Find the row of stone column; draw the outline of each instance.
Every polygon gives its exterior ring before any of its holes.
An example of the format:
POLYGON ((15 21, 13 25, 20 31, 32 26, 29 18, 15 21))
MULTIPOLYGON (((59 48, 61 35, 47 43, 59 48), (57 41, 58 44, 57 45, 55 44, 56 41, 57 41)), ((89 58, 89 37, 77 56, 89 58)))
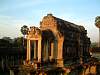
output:
POLYGON ((41 59, 41 55, 43 52, 43 57, 45 60, 49 59, 49 45, 51 48, 50 47, 51 51, 50 49, 51 54, 50 59, 56 59, 57 57, 57 41, 51 42, 47 41, 49 40, 45 41, 45 42, 43 46, 45 47, 43 49, 45 50, 41 51, 41 40, 36 40, 38 41, 34 40, 29 40, 28 38, 27 43, 27 61, 30 61, 31 59, 31 42, 29 41, 34 41, 34 58, 35 60, 38 56, 38 61, 42 60, 41 59), (36 44, 37 41, 38 44, 36 44), (37 45, 39 46, 36 46, 37 45))
POLYGON ((62 55, 63 54, 63 38, 61 38, 57 40, 54 40, 51 43, 50 40, 44 41, 44 48, 43 47, 44 51, 43 54, 44 54, 44 57, 43 57, 45 60, 48 60, 48 59, 56 59, 57 60, 57 66, 60 66, 60 67, 63 66, 63 56, 62 55), (51 52, 51 54, 49 55, 49 52, 51 52), (49 47, 51 47, 49 48, 49 47), (49 50, 50 50, 50 51, 49 50), (48 51, 49 51, 49 52, 48 51))
POLYGON ((0 59, 0 67, 4 72, 4 70, 10 68, 8 67, 14 66, 20 64, 19 60, 21 59, 18 59, 18 56, 1 56, 0 59))
MULTIPOLYGON (((38 44, 38 48, 35 47, 37 47, 36 44, 36 40, 33 40, 34 42, 34 58, 35 60, 38 56, 38 61, 41 61, 41 40, 37 40, 38 44)), ((31 40, 27 39, 27 61, 29 61, 30 63, 31 57, 31 41, 30 43, 31 40)))
MULTIPOLYGON (((57 63, 59 64, 63 64, 63 62, 61 61, 63 61, 62 57, 63 51, 63 39, 55 40, 52 42, 48 41, 50 40, 45 40, 43 46, 44 47, 43 49, 42 47, 43 51, 41 51, 41 46, 42 42, 41 44, 41 39, 37 40, 33 40, 34 42, 34 59, 38 58, 38 62, 42 61, 41 60, 42 57, 44 60, 53 59, 57 59, 57 63), (49 55, 49 51, 50 53, 51 51, 51 55, 49 55), (36 43, 37 41, 37 45, 36 43), (49 50, 50 48, 50 51, 49 50), (43 55, 42 56, 42 54, 43 54, 43 55)), ((27 61, 29 61, 30 63, 31 57, 31 42, 30 41, 32 40, 28 39, 27 42, 27 61)))
POLYGON ((44 60, 52 59, 56 59, 57 53, 56 55, 57 48, 56 44, 58 43, 53 41, 53 42, 48 41, 50 40, 46 40, 45 42, 44 40, 43 51, 42 55, 44 60), (50 52, 50 53, 49 54, 49 52, 50 52))

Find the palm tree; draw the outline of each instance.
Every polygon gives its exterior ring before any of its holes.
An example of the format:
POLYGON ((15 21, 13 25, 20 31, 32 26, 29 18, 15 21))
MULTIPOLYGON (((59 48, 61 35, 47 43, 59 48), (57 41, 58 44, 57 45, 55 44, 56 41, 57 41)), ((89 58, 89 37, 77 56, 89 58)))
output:
POLYGON ((100 27, 100 16, 97 16, 95 19, 95 24, 99 29, 100 27))
POLYGON ((24 47, 24 43, 25 35, 29 34, 28 33, 28 29, 29 30, 28 26, 24 25, 21 27, 21 32, 24 36, 23 41, 23 45, 24 47))
POLYGON ((100 16, 97 16, 95 19, 95 24, 97 28, 98 26, 99 30, 99 38, 98 47, 100 47, 100 20, 100 16))

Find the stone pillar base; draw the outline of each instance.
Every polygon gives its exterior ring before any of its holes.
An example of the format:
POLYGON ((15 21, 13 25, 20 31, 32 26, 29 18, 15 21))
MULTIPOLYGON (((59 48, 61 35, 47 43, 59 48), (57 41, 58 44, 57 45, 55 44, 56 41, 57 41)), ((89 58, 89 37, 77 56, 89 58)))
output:
POLYGON ((80 57, 80 64, 83 64, 83 59, 84 58, 80 57))
POLYGON ((10 70, 10 75, 14 75, 14 71, 12 70, 10 70))
POLYGON ((63 59, 57 59, 57 67, 63 67, 64 66, 63 63, 63 59))

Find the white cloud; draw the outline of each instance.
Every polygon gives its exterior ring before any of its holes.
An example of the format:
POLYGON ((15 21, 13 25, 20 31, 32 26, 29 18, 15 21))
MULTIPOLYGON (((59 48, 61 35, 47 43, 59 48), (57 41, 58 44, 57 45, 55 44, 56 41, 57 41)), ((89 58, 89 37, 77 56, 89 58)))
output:
POLYGON ((27 20, 27 21, 23 19, 18 19, 8 16, 0 16, 0 38, 6 36, 12 37, 16 37, 21 36, 20 28, 24 25, 28 25, 28 26, 32 25, 32 23, 29 23, 31 22, 27 20), (29 25, 29 24, 30 24, 31 25, 29 25))

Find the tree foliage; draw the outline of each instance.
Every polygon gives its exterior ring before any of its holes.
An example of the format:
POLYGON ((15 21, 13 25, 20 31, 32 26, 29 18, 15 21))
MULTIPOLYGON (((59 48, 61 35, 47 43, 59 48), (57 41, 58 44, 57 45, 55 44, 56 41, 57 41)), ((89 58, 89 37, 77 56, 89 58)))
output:
POLYGON ((28 26, 25 25, 21 27, 21 32, 24 36, 25 35, 27 34, 29 29, 28 30, 28 26))

